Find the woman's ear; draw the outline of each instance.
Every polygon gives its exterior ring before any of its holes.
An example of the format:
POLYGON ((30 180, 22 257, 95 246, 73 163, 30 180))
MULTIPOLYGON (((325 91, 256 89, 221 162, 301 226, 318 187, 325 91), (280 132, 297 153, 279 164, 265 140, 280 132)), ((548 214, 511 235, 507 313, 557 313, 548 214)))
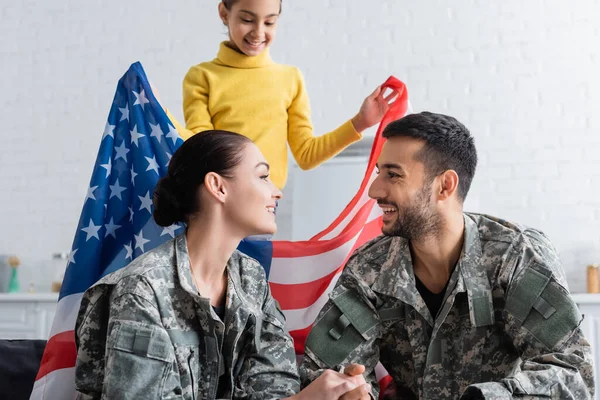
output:
POLYGON ((218 9, 219 15, 224 25, 228 26, 229 12, 229 11, 223 2, 224 1, 220 1, 218 5, 218 9))
POLYGON ((226 197, 227 193, 226 187, 224 179, 220 175, 213 172, 209 172, 205 177, 204 182, 205 187, 209 194, 215 198, 218 202, 224 202, 226 197))

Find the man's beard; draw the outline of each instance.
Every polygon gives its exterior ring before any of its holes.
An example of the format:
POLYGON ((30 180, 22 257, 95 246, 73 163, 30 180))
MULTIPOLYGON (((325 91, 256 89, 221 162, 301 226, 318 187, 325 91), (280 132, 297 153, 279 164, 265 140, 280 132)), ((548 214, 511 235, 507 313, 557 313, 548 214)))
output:
POLYGON ((393 203, 384 203, 394 206, 397 211, 397 219, 390 228, 383 228, 383 234, 389 236, 399 236, 411 240, 418 240, 430 236, 436 237, 441 229, 441 222, 440 217, 431 206, 431 199, 430 195, 431 183, 429 183, 417 194, 407 207, 402 209, 393 203))

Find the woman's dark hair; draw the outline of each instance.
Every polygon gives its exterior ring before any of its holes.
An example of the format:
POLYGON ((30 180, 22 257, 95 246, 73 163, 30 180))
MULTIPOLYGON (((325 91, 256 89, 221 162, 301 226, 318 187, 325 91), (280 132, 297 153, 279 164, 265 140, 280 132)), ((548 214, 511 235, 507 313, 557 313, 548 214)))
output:
POLYGON ((206 174, 213 172, 230 179, 232 170, 243 160, 245 146, 252 141, 246 137, 233 132, 218 130, 210 130, 194 135, 185 141, 172 157, 169 164, 167 175, 159 180, 153 194, 154 214, 154 219, 159 226, 169 226, 178 222, 187 222, 190 215, 198 212, 198 187, 203 184, 206 174))
MULTIPOLYGON (((231 8, 238 0, 221 0, 222 2, 229 11, 231 8)), ((279 10, 280 14, 282 9, 281 3, 282 5, 282 0, 280 0, 280 12, 279 10)))

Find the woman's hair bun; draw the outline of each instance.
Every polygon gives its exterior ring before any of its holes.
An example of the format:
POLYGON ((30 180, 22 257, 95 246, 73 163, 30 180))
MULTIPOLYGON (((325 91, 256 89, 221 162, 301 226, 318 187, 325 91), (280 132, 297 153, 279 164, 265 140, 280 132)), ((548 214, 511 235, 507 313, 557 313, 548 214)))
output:
POLYGON ((177 191, 171 177, 165 176, 159 180, 154 191, 153 198, 154 211, 153 214, 154 219, 157 224, 164 227, 169 226, 175 223, 184 221, 185 216, 181 206, 178 201, 177 191))

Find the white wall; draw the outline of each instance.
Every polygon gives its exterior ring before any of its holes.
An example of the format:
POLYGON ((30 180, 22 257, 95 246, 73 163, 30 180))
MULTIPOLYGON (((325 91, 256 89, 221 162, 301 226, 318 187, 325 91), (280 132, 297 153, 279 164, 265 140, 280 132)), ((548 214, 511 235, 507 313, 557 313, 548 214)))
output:
MULTIPOLYGON (((476 138, 481 160, 468 203, 471 210, 483 211, 540 228, 549 234, 560 250, 573 291, 584 290, 585 264, 600 261, 600 191, 597 186, 600 175, 600 31, 593 18, 600 15, 600 3, 593 0, 466 1, 459 2, 378 0, 374 1, 284 0, 279 33, 271 53, 277 61, 298 65, 304 71, 312 101, 314 123, 319 133, 329 130, 355 114, 364 96, 391 74, 407 82, 414 111, 427 110, 451 114, 465 123, 476 138)), ((225 32, 216 15, 217 1, 97 0, 78 1, 34 0, 0 4, 0 228, 0 254, 18 254, 23 260, 22 285, 35 280, 41 290, 48 284, 50 252, 69 250, 116 83, 132 62, 141 61, 166 105, 181 118, 181 81, 189 66, 214 57, 225 32)), ((290 198, 280 211, 280 238, 290 237, 290 198)))

